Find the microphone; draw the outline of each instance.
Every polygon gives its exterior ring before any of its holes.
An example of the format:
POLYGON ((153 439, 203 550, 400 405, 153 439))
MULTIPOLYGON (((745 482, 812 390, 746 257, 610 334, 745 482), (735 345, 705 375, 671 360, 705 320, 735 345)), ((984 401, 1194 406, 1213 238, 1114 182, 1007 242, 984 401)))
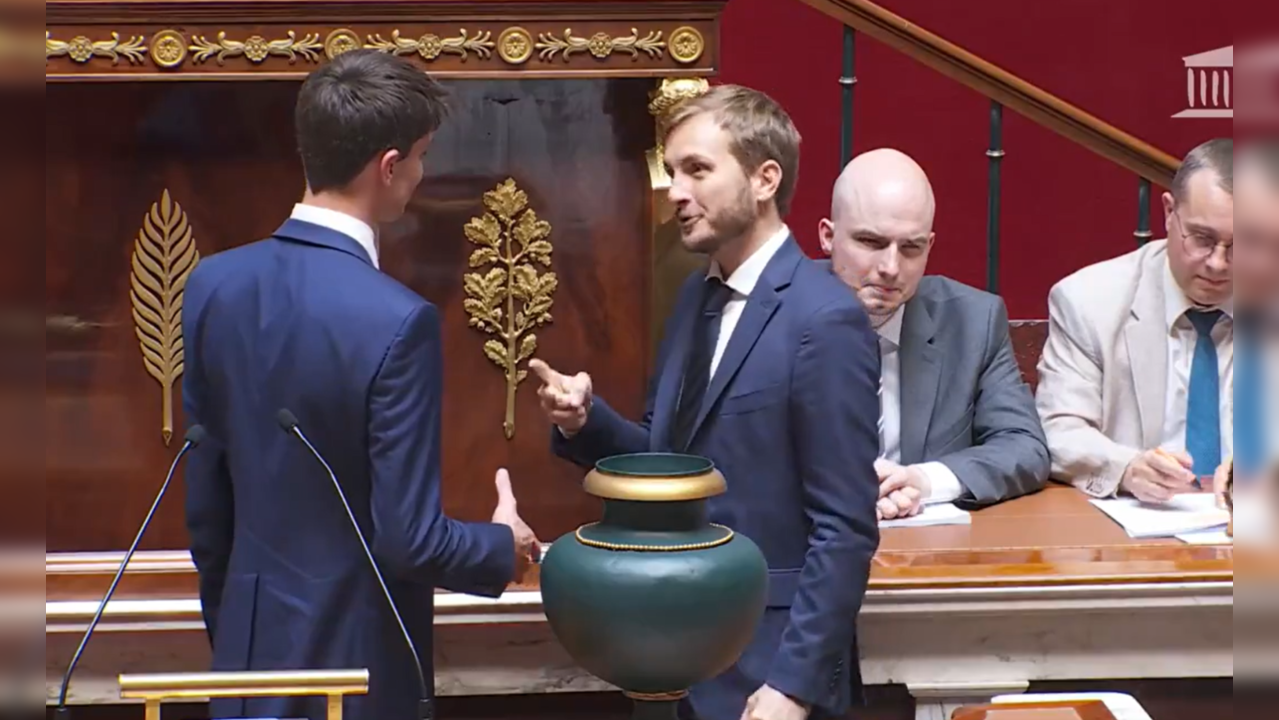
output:
POLYGON ((58 702, 55 714, 56 720, 69 720, 72 711, 66 706, 70 680, 93 632, 103 616, 106 607, 116 590, 128 565, 136 551, 145 532, 152 520, 158 507, 166 493, 180 460, 190 449, 200 444, 206 436, 206 432, 201 425, 194 425, 186 433, 184 443, 174 459, 163 484, 130 547, 126 553, 107 591, 88 626, 76 651, 62 679, 58 702))
POLYGON ((277 421, 283 430, 299 439, 322 466, 328 475, 341 501, 352 526, 403 636, 411 652, 412 660, 417 672, 420 685, 419 720, 434 720, 433 705, 423 669, 415 646, 374 557, 335 473, 327 462, 301 430, 296 416, 286 408, 281 408, 277 413, 277 421))

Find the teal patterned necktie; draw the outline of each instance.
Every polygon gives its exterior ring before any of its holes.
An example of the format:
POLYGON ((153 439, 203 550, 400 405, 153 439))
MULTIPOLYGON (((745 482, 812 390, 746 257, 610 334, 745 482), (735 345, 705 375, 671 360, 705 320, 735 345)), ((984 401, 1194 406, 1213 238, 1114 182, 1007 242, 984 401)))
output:
POLYGON ((1222 461, 1221 444, 1220 377, 1217 350, 1211 334, 1217 322, 1223 315, 1221 310, 1207 311, 1191 310, 1186 314, 1197 332, 1190 376, 1187 411, 1186 448, 1194 463, 1193 472, 1199 477, 1212 476, 1222 461))

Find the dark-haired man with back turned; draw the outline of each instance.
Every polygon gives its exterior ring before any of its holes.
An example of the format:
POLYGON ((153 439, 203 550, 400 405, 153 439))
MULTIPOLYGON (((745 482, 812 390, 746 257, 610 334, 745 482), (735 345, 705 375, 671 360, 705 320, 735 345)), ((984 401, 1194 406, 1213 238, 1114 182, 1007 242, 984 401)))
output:
MULTIPOLYGON (((407 645, 328 476, 304 445, 277 426, 276 410, 288 407, 338 477, 413 638, 431 695, 434 588, 496 597, 518 576, 537 540, 519 516, 506 471, 497 471, 497 506, 492 523, 462 523, 444 516, 441 507, 441 342, 438 309, 379 270, 374 226, 400 217, 423 175, 422 157, 447 112, 443 88, 411 63, 379 52, 357 50, 342 55, 307 77, 295 107, 297 140, 308 185, 306 196, 271 238, 208 257, 188 277, 183 324, 186 358, 183 396, 187 420, 205 426, 208 439, 187 456, 187 520, 215 671, 368 668, 370 693, 345 701, 347 720, 413 720, 420 717, 420 682, 407 645)), ((215 700, 212 717, 325 718, 323 699, 215 700)))

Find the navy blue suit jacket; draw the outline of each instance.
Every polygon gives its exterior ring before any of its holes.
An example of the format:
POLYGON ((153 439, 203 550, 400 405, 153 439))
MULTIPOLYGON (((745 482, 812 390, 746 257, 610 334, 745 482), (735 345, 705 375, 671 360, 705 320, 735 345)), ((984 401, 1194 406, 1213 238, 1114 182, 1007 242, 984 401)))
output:
MULTIPOLYGON (((497 597, 514 577, 514 540, 507 526, 461 523, 443 516, 441 508, 441 341, 437 308, 374 267, 354 238, 314 224, 290 219, 269 239, 210 256, 196 266, 185 288, 183 327, 185 347, 184 406, 188 423, 204 425, 208 438, 186 457, 186 514, 206 625, 211 639, 214 671, 368 668, 371 692, 346 700, 348 720, 412 720, 420 690, 411 657, 328 475, 303 445, 277 425, 276 410, 288 407, 340 480, 417 646, 430 689, 434 588, 497 597)), ((214 702, 214 716, 324 717, 322 700, 258 699, 214 702)))
MULTIPOLYGON (((739 720, 747 698, 765 683, 830 715, 845 715, 861 685, 854 630, 879 537, 875 509, 879 486, 873 464, 878 454, 879 343, 861 303, 835 278, 806 257, 791 237, 770 261, 752 293, 711 382, 688 452, 710 457, 726 477, 729 492, 710 501, 711 519, 749 536, 762 549, 771 571, 766 615, 740 661, 722 676, 692 689, 689 700, 700 720, 739 720)), ((552 430, 555 453, 584 467, 612 454, 669 450, 670 431, 704 274, 695 272, 683 286, 665 332, 642 421, 626 421, 601 398, 596 398, 584 427, 569 440, 552 430)))

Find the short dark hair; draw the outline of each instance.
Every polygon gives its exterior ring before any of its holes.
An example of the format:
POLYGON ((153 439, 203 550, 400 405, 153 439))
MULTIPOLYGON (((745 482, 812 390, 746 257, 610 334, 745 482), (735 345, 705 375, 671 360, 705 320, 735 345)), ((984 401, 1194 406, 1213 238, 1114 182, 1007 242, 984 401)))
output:
POLYGON ((715 85, 704 94, 682 101, 670 110, 665 131, 666 138, 679 126, 697 116, 708 113, 730 136, 730 151, 746 173, 753 173, 766 161, 775 160, 783 172, 775 196, 775 203, 781 218, 788 214, 796 190, 799 165, 801 137, 792 120, 780 104, 763 92, 738 85, 715 85))
POLYGON ((447 90, 424 71, 405 59, 376 50, 358 49, 343 53, 308 76, 300 89, 295 110, 296 139, 307 182, 312 193, 346 187, 374 157, 393 148, 406 155, 414 143, 437 130, 448 114, 447 90))
POLYGON ((1219 186, 1228 193, 1233 194, 1233 162, 1234 154, 1232 138, 1217 138, 1208 141, 1192 149, 1183 160, 1173 180, 1171 191, 1173 198, 1184 203, 1190 180, 1195 174, 1203 170, 1210 170, 1217 176, 1219 186))

